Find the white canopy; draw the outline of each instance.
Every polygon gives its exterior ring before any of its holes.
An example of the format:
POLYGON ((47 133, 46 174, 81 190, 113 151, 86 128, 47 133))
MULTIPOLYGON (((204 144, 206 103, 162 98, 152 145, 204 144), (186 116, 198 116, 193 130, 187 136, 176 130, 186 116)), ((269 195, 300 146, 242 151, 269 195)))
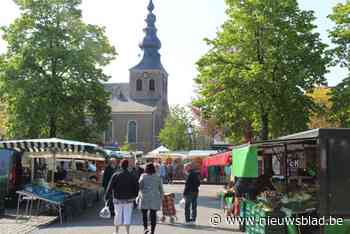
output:
POLYGON ((181 159, 185 159, 187 157, 187 153, 183 152, 169 152, 167 153, 153 154, 149 154, 143 157, 143 158, 158 159, 170 159, 168 158, 175 159, 179 158, 181 159))
POLYGON ((161 146, 148 153, 148 154, 152 155, 156 155, 169 152, 171 151, 164 146, 162 144, 161 146))

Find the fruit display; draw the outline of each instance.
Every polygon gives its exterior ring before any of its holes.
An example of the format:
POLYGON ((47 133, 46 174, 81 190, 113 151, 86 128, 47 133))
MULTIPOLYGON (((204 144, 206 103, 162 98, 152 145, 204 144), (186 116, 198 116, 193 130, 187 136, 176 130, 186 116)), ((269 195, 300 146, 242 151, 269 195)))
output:
POLYGON ((263 205, 266 205, 265 209, 270 208, 273 210, 281 206, 281 200, 283 195, 280 193, 276 191, 264 191, 258 196, 258 200, 262 202, 263 205))
POLYGON ((71 195, 79 192, 80 190, 80 189, 74 186, 68 185, 56 185, 56 186, 55 190, 63 192, 67 194, 70 194, 71 195))
POLYGON ((312 197, 309 193, 301 191, 297 192, 291 192, 286 195, 285 194, 281 200, 282 203, 287 204, 285 203, 296 202, 304 202, 310 200, 312 197))
POLYGON ((296 211, 301 211, 306 209, 315 208, 317 207, 318 203, 316 199, 317 199, 317 197, 312 195, 306 191, 298 191, 296 192, 291 192, 283 196, 281 200, 282 204, 283 207, 296 211))

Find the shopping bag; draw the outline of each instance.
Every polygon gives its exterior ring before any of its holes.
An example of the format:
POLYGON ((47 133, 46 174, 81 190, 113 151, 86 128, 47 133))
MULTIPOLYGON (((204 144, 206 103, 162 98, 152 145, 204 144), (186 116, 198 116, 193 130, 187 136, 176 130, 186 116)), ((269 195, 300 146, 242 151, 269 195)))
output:
POLYGON ((141 210, 141 196, 140 195, 136 198, 135 203, 136 201, 136 208, 140 210, 141 210))
POLYGON ((106 219, 110 219, 111 217, 111 213, 108 206, 108 205, 107 201, 104 208, 101 208, 103 209, 99 212, 99 216, 102 218, 106 219))
POLYGON ((182 198, 179 203, 179 207, 183 209, 185 209, 185 205, 186 201, 185 198, 182 198))

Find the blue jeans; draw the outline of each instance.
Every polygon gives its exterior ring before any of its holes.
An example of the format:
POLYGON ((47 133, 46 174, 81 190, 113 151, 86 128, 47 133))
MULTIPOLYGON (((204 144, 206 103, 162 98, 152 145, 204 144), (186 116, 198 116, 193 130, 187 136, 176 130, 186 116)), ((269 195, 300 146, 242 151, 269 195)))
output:
POLYGON ((186 195, 185 196, 185 218, 186 222, 192 222, 196 221, 197 213, 197 204, 198 194, 197 192, 193 192, 186 195))

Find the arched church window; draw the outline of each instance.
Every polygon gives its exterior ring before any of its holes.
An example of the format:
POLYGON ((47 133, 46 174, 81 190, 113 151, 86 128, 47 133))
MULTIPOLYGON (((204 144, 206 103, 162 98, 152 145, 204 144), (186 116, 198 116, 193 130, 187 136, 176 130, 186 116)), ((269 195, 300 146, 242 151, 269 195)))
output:
POLYGON ((136 87, 137 91, 142 91, 142 80, 141 79, 137 79, 136 83, 136 87))
POLYGON ((155 89, 155 83, 154 79, 151 79, 149 82, 149 89, 150 91, 154 91, 155 89))
POLYGON ((129 121, 128 123, 128 127, 127 131, 128 133, 127 137, 128 139, 128 143, 136 143, 137 141, 137 125, 136 121, 129 121))

